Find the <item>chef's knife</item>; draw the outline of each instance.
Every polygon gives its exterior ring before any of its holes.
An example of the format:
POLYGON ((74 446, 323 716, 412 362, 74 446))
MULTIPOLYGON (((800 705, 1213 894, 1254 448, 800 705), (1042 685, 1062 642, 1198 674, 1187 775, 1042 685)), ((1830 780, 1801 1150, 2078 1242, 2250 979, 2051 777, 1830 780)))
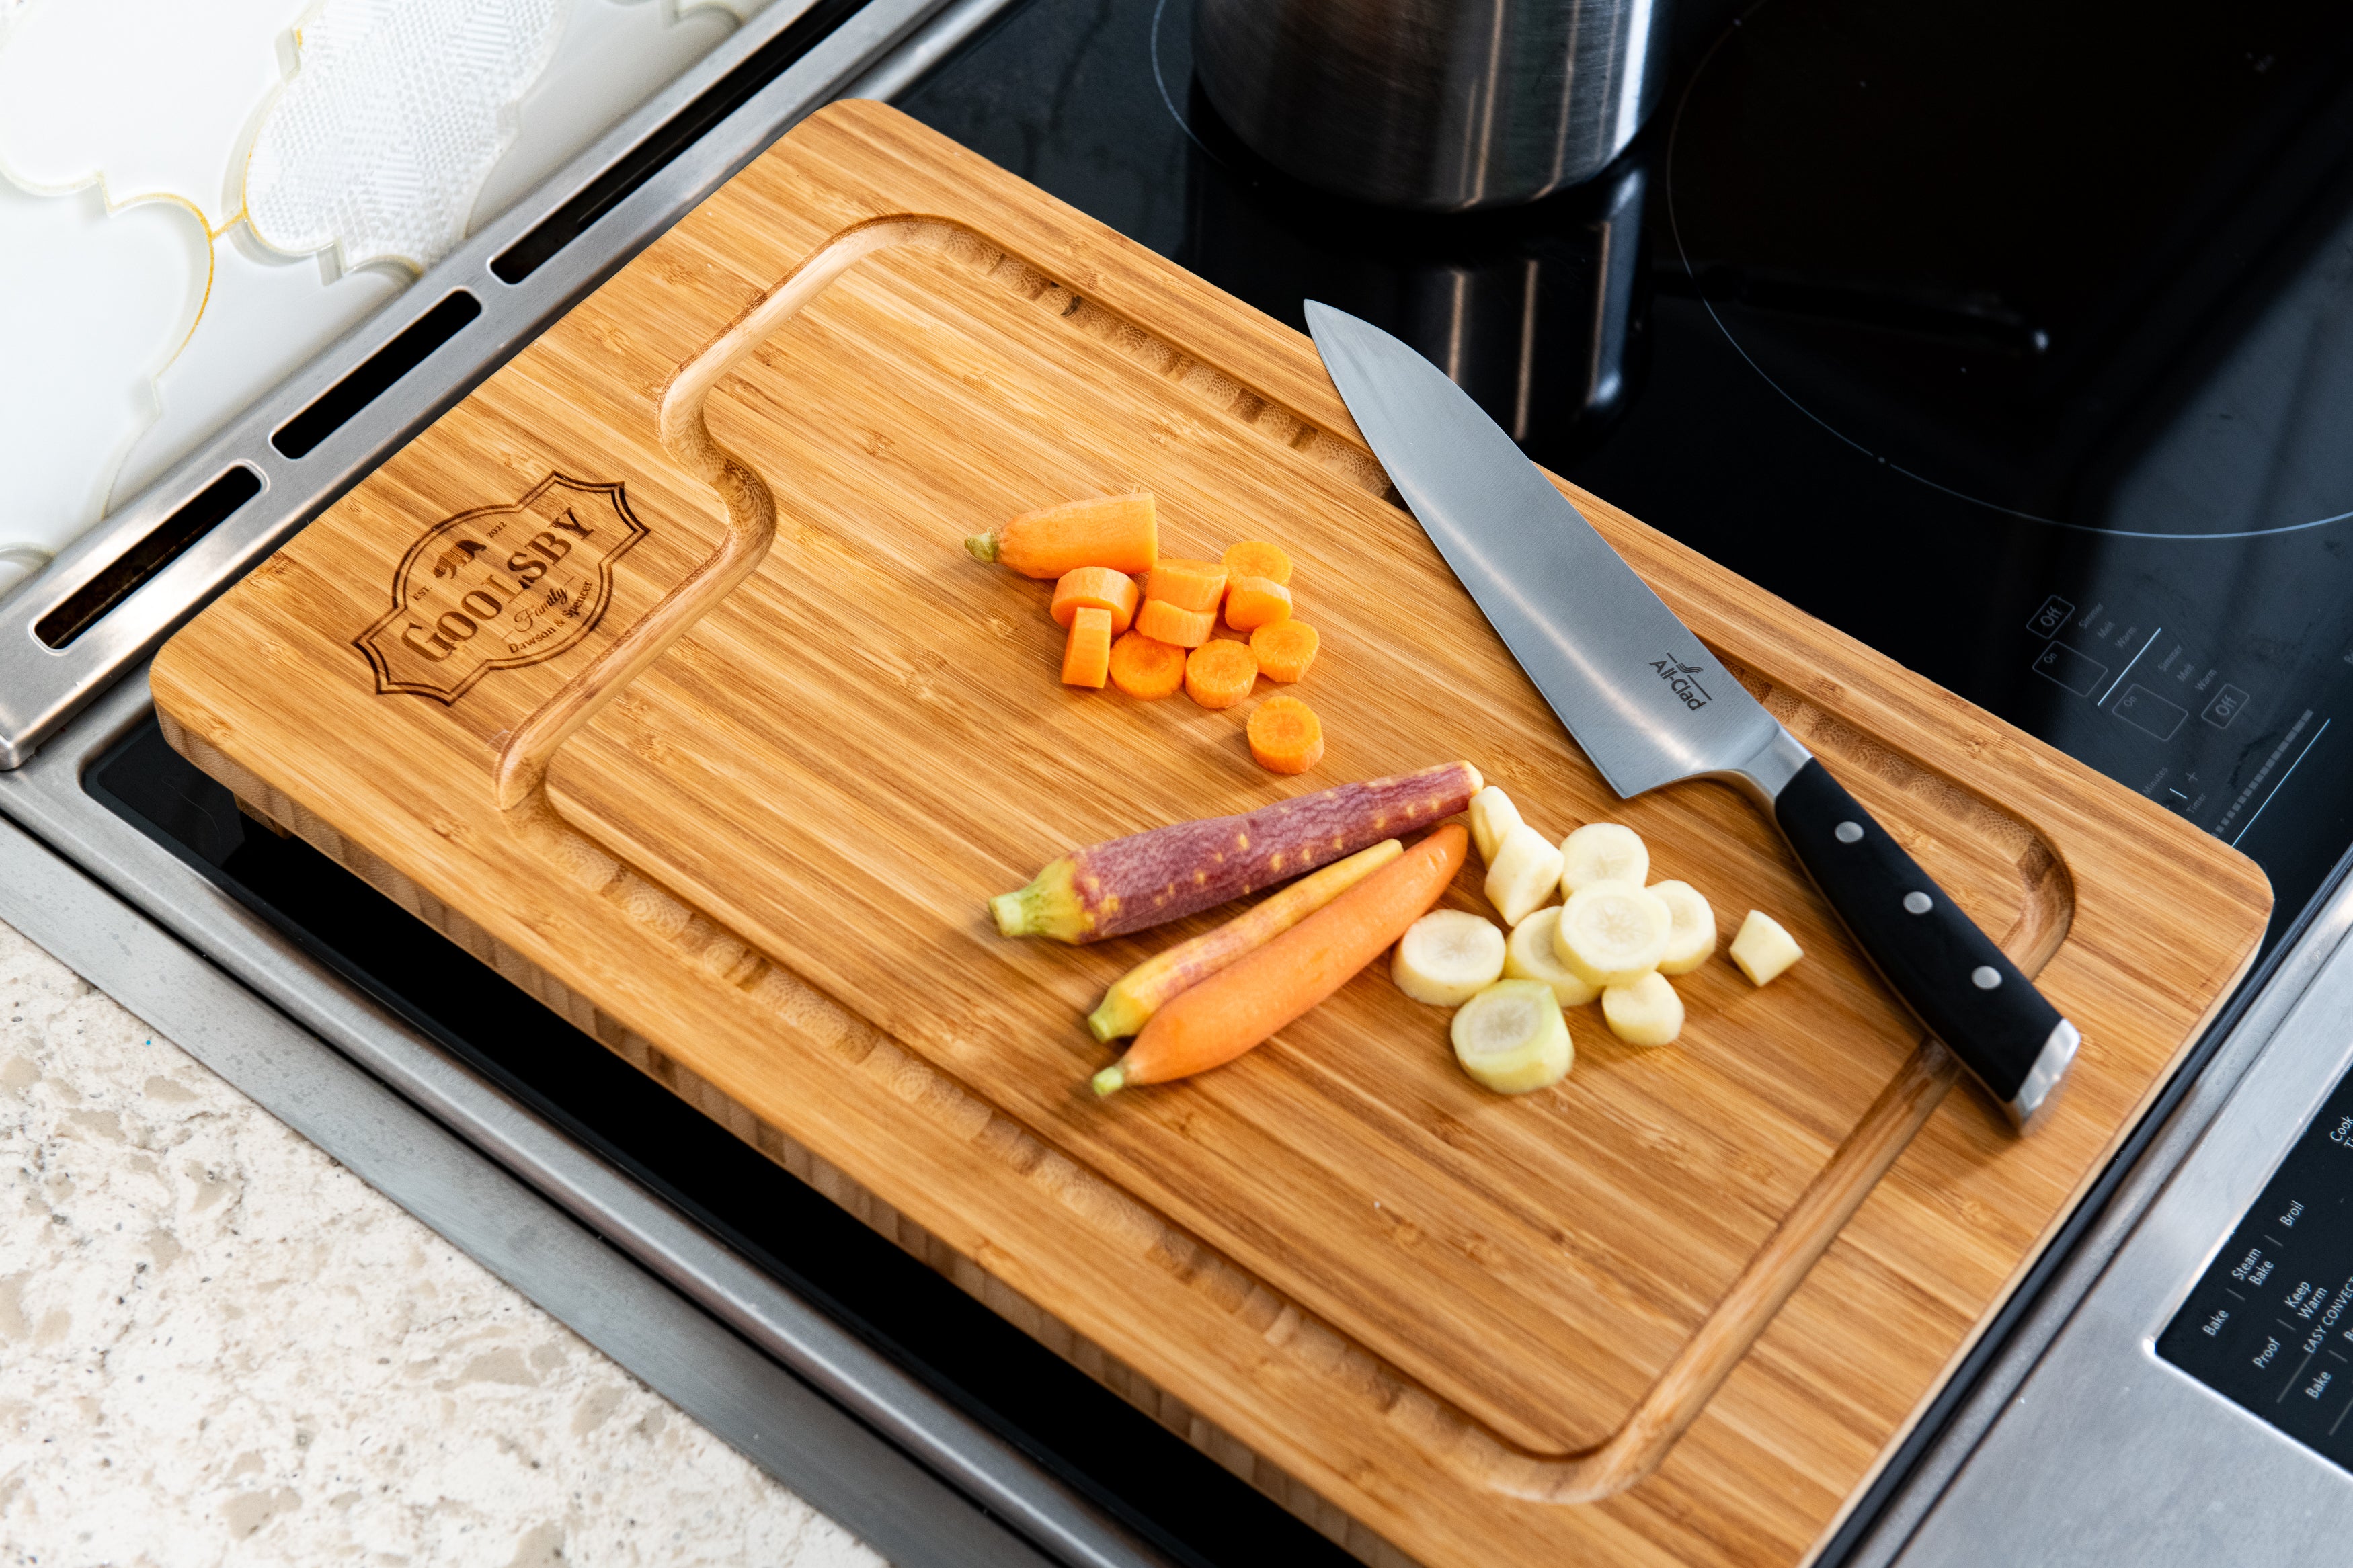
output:
POLYGON ((1469 395, 1423 356, 1386 331, 1313 300, 1304 309, 1317 348, 1348 409, 1407 504, 1520 664, 1611 787, 1625 798, 1681 779, 1713 776, 1740 784, 1770 812, 1812 878, 1891 985, 2025 1130, 2051 1100, 2078 1047, 2079 1033, 1804 747, 1747 693, 1469 395))

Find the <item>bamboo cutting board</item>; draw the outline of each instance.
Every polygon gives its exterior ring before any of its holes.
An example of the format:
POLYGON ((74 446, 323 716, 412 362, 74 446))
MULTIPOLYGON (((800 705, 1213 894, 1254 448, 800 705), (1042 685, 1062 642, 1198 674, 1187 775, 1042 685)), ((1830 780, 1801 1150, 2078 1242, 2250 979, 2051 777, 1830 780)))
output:
MULTIPOLYGON (((848 102, 797 129, 173 639, 152 678, 167 735, 200 765, 609 1038, 630 1033, 937 1237, 965 1268, 1085 1340, 1401 1552, 1430 1564, 1799 1563, 1818 1546, 2253 954, 2270 900, 2254 865, 2178 819, 1580 493, 1578 502, 1673 606, 2081 1025, 2086 1044, 2048 1127, 2018 1141, 1873 978, 1762 817, 1726 787, 1697 783, 1618 803, 1554 721, 1384 483, 1304 340, 885 107, 848 102), (1119 971, 1215 916, 1083 950, 997 938, 983 903, 1077 844, 1460 757, 1475 763, 1545 830, 1618 819, 1715 904, 1727 936, 1750 906, 1781 917, 1810 957, 1761 992, 1719 960, 1681 981, 1691 1021, 1674 1048, 1630 1050, 1578 1009, 1576 1070, 1556 1089, 1514 1100, 1480 1092, 1451 1066, 1444 1021, 1372 972, 1244 1061, 1192 1083, 1095 1101, 1082 1086, 1105 1059, 1079 1020, 1119 971), (1032 505, 1134 487, 1160 497, 1166 552, 1206 556, 1245 536, 1282 542, 1324 652, 1299 692, 1324 719, 1328 756, 1300 781, 1255 769, 1232 712, 1062 688, 1045 587, 968 560, 961 537, 1032 505)), ((1449 901, 1483 911, 1472 870, 1449 901)))

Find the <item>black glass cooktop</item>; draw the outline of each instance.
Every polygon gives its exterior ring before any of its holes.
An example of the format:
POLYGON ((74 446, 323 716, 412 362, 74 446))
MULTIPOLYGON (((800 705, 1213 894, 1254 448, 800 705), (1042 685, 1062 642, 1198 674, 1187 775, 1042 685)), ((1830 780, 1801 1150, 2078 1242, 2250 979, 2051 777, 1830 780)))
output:
POLYGON ((1031 0, 901 102, 937 128, 1294 326, 1313 296, 1382 322, 1443 363, 1543 463, 2253 855, 2274 881, 2282 931, 2353 839, 2353 9, 2322 0, 2240 7, 2036 0, 1782 0, 1681 7, 1662 107, 1628 154, 1588 184, 1517 211, 1430 218, 1353 207, 1274 173, 1226 132, 1190 79, 1190 0, 1031 0))

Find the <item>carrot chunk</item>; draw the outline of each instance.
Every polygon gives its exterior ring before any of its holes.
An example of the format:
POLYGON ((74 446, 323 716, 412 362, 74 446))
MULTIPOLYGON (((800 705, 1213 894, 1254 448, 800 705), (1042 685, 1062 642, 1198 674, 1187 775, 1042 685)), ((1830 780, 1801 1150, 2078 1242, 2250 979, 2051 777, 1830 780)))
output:
POLYGON ((1112 682, 1130 696, 1149 700, 1168 697, 1183 685, 1187 658, 1184 649, 1134 631, 1120 637, 1109 650, 1108 675, 1112 682))
POLYGON ((1293 603, 1288 588, 1270 579, 1255 577, 1237 577, 1230 583, 1225 601, 1225 617, 1229 628, 1245 633, 1291 618, 1293 603))
POLYGON ((1296 774, 1311 770, 1322 758, 1324 748, 1319 719, 1307 705, 1287 695, 1278 695, 1261 704, 1251 715, 1245 729, 1253 759, 1263 767, 1281 773, 1296 774))
POLYGON ((1026 576, 1056 580, 1079 566, 1098 566, 1124 572, 1148 572, 1158 558, 1155 499, 1148 492, 1083 500, 1020 514, 995 529, 965 539, 965 550, 981 562, 1000 563, 1026 576))
POLYGON ((1161 600, 1183 610, 1215 613, 1227 585, 1229 574, 1226 567, 1219 563, 1176 558, 1161 558, 1152 570, 1144 587, 1145 598, 1161 600))
POLYGON ((1204 709, 1219 710, 1234 706, 1250 693, 1258 673, 1256 660, 1246 645, 1230 639, 1207 642, 1191 652, 1186 662, 1185 686, 1188 696, 1204 709))
POLYGON ((1232 578, 1253 577, 1265 579, 1280 585, 1287 585, 1291 580, 1293 564, 1287 553, 1279 546, 1261 541, 1246 541, 1229 547, 1222 559, 1232 578))
POLYGON ((1148 637, 1187 648, 1198 647, 1208 641, 1216 621, 1215 610, 1190 611, 1160 599, 1147 596, 1137 613, 1134 629, 1148 637))
POLYGON ((1112 617, 1110 612, 1094 606, 1077 609, 1069 630, 1060 678, 1061 683, 1099 689, 1104 685, 1109 668, 1112 636, 1112 617))
POLYGON ((1140 595, 1134 578, 1108 567, 1080 567, 1062 575, 1057 583, 1050 610, 1054 622, 1067 628, 1072 626, 1074 614, 1082 607, 1099 608, 1110 613, 1113 635, 1123 634, 1130 627, 1140 595))
POLYGON ((1278 681, 1292 682, 1303 679, 1315 658, 1320 640, 1314 627, 1294 618, 1260 626, 1250 634, 1250 646, 1261 673, 1278 681))

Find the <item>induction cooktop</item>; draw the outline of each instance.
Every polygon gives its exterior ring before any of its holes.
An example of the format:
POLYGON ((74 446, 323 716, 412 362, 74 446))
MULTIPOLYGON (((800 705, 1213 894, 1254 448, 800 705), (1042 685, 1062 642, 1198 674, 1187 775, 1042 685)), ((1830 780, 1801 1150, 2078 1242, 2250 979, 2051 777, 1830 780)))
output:
POLYGON ((2353 800, 2338 784, 2353 732, 2353 10, 2312 0, 2262 6, 1791 0, 1682 7, 1660 112, 1621 160, 1587 184, 1520 210, 1424 217, 1356 206, 1282 176, 1237 141, 1192 83, 1188 0, 1034 0, 901 101, 910 112, 1295 327, 1305 298, 1324 299, 1406 335, 1472 391, 1537 460, 2252 854, 2275 884, 2274 941, 2353 841, 2353 800))

